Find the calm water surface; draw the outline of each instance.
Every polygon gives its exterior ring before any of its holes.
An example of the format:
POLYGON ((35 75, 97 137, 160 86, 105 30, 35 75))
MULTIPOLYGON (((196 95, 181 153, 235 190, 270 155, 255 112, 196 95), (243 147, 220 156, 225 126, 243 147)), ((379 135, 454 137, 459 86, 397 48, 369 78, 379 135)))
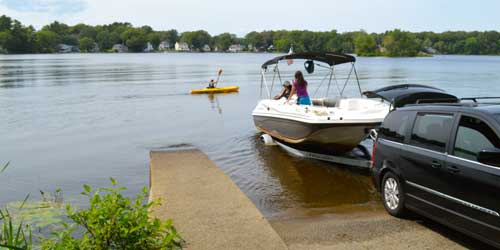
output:
MULTIPOLYGON (((379 209, 380 205, 366 172, 315 161, 304 160, 291 157, 279 148, 264 146, 258 140, 259 134, 253 125, 251 113, 260 96, 260 64, 276 55, 268 54, 100 54, 96 55, 36 55, 0 56, 0 162, 11 161, 11 167, 0 176, 0 204, 21 199, 28 193, 36 194, 40 190, 48 191, 63 188, 66 199, 78 201, 82 184, 101 186, 109 184, 108 177, 112 176, 129 188, 128 194, 137 193, 141 187, 149 185, 149 150, 167 149, 181 145, 194 145, 209 155, 238 185, 267 217, 290 216, 342 212, 354 209, 379 209), (202 87, 209 79, 215 77, 218 67, 224 70, 222 82, 229 85, 238 84, 241 93, 217 95, 189 95, 188 90, 202 87)), ((357 68, 363 89, 367 90, 393 84, 410 83, 426 84, 442 88, 460 96, 500 95, 500 57, 437 56, 432 58, 358 58, 357 68)), ((310 82, 310 92, 314 92, 323 75, 306 77, 310 82)), ((285 78, 302 65, 298 63, 283 67, 285 78)), ((347 68, 338 69, 339 76, 345 76, 347 68)), ((354 93, 355 88, 350 88, 347 92, 354 93)))

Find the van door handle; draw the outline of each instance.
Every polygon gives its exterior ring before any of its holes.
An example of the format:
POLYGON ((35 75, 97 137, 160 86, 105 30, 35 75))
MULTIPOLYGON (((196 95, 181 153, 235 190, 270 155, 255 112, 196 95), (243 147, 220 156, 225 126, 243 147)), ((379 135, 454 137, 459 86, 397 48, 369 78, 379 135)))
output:
POLYGON ((436 161, 432 161, 431 165, 432 167, 438 169, 436 168, 441 168, 441 166, 442 166, 440 162, 436 161))
POLYGON ((454 166, 451 166, 447 167, 448 172, 453 173, 451 174, 456 174, 460 172, 460 169, 458 167, 454 166))

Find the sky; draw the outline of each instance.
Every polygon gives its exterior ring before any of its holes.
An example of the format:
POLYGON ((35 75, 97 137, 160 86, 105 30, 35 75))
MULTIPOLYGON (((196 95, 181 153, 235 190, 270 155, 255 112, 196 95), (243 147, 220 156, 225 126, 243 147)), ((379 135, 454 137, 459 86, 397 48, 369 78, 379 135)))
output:
POLYGON ((340 32, 363 30, 378 33, 397 28, 410 31, 432 31, 439 32, 451 30, 479 31, 490 30, 500 30, 500 1, 496 0, 467 1, 463 0, 342 0, 253 0, 247 1, 221 0, 202 1, 198 0, 36 0, 0 0, 0 13, 19 20, 26 25, 32 25, 39 28, 56 20, 72 25, 79 23, 84 23, 92 25, 107 24, 114 22, 129 22, 136 26, 148 25, 157 30, 177 29, 179 31, 206 30, 213 35, 228 32, 242 36, 251 31, 287 29, 322 31, 336 30, 340 32))

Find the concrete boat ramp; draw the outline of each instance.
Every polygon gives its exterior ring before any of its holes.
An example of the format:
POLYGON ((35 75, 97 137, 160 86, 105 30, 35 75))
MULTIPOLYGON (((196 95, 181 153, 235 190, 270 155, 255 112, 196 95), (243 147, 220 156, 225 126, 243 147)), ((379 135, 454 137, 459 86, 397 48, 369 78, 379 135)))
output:
POLYGON ((179 232, 187 243, 186 249, 244 249, 253 250, 257 249, 286 250, 287 246, 256 207, 234 183, 231 179, 201 152, 197 150, 186 150, 171 152, 151 152, 151 184, 150 199, 156 199, 161 198, 163 204, 155 210, 155 216, 162 219, 172 218, 179 232))
POLYGON ((185 249, 238 249, 249 250, 264 249, 269 250, 294 249, 315 249, 319 250, 334 249, 455 249, 478 248, 483 249, 485 245, 478 245, 475 241, 471 243, 460 234, 448 229, 438 230, 442 226, 424 226, 416 220, 400 220, 388 215, 384 212, 341 216, 280 220, 268 222, 254 205, 223 171, 219 168, 203 153, 194 149, 179 151, 151 152, 151 184, 150 199, 161 199, 162 205, 156 208, 154 216, 163 219, 173 219, 174 224, 186 242, 185 249))

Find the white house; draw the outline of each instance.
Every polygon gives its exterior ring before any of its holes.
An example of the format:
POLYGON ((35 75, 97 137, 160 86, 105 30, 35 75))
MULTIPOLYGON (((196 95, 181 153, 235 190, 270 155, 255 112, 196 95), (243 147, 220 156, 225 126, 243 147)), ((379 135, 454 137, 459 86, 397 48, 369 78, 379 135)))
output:
POLYGON ((159 45, 158 49, 161 51, 165 51, 170 49, 171 47, 170 43, 167 41, 162 41, 159 45))
POLYGON ((202 49, 203 52, 210 52, 211 50, 210 46, 207 44, 205 44, 202 49))
POLYGON ((425 52, 431 54, 437 54, 438 52, 437 50, 432 47, 428 47, 424 48, 425 52))
POLYGON ((76 46, 64 44, 58 44, 57 46, 58 50, 58 53, 79 53, 80 51, 78 47, 76 46))
POLYGON ((234 44, 230 46, 229 47, 227 51, 229 52, 238 53, 236 52, 241 52, 243 49, 243 47, 239 44, 234 44))
POLYGON ((187 43, 183 42, 176 42, 175 46, 175 50, 178 51, 190 51, 189 45, 187 43))
POLYGON ((153 45, 149 42, 148 41, 146 48, 145 47, 143 51, 145 52, 149 52, 154 51, 154 49, 153 45))
POLYGON ((128 52, 128 47, 123 44, 115 44, 114 46, 113 44, 112 50, 117 52, 119 53, 123 53, 128 52))

